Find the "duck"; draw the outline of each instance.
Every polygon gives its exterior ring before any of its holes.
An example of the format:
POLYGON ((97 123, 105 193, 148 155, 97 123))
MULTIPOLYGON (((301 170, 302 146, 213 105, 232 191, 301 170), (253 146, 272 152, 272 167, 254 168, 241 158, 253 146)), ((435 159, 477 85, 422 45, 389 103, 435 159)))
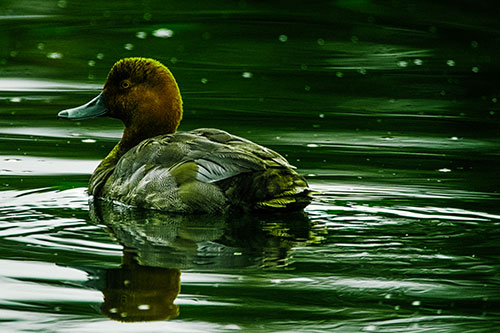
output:
POLYGON ((160 62, 151 58, 133 57, 119 60, 111 67, 101 93, 84 105, 60 111, 57 118, 76 120, 105 116, 121 120, 125 127, 121 139, 96 168, 89 180, 88 193, 91 200, 102 200, 133 207, 176 213, 221 213, 236 209, 255 211, 269 210, 274 211, 303 210, 312 200, 312 193, 306 180, 282 155, 268 148, 220 129, 202 128, 189 131, 177 131, 183 115, 183 103, 179 87, 170 70, 160 62))

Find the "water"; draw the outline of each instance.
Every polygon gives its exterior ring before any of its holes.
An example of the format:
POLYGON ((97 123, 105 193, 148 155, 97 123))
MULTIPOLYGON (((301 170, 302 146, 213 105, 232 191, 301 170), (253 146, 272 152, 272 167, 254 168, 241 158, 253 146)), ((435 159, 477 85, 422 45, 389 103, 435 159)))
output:
POLYGON ((109 330, 124 332, 261 332, 323 331, 346 332, 493 332, 500 326, 500 296, 499 95, 497 81, 500 27, 493 2, 436 3, 431 1, 372 2, 368 1, 292 2, 281 5, 248 1, 224 2, 107 1, 90 6, 79 1, 23 1, 3 1, 0 13, 0 332, 100 332, 109 330), (304 214, 211 218, 172 216, 105 206, 90 210, 85 186, 94 168, 119 139, 123 126, 110 118, 68 123, 55 118, 59 110, 84 103, 98 93, 112 63, 125 56, 152 56, 168 65, 178 80, 184 98, 185 114, 180 131, 209 126, 224 129, 279 151, 304 174, 317 194, 304 214))

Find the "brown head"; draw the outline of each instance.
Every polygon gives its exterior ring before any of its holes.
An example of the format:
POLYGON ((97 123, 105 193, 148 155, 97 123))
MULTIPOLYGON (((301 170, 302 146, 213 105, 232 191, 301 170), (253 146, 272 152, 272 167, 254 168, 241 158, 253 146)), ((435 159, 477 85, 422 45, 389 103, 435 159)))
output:
POLYGON ((172 74, 166 67, 156 60, 145 58, 125 58, 115 63, 109 73, 102 93, 90 102, 82 106, 62 111, 57 115, 61 118, 80 119, 104 115, 122 120, 126 127, 122 139, 122 144, 130 148, 147 138, 163 134, 167 134, 175 132, 182 118, 182 100, 178 86, 172 74))

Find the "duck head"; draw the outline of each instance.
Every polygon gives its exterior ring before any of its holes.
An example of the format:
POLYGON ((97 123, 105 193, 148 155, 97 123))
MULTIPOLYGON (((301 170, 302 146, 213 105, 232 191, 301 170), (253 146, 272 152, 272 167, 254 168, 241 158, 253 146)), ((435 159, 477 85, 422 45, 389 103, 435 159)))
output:
POLYGON ((58 113, 58 118, 77 120, 96 117, 105 115, 122 120, 125 126, 122 143, 126 142, 128 146, 132 146, 147 138, 163 134, 175 133, 182 117, 182 100, 178 86, 173 76, 166 66, 155 60, 146 58, 126 58, 116 62, 110 71, 103 89, 102 93, 86 104, 70 109, 64 110, 58 113))

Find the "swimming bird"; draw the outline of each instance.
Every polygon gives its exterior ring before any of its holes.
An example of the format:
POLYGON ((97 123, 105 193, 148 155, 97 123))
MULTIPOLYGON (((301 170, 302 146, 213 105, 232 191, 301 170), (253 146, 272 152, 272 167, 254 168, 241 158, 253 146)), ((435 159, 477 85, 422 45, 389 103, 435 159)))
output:
POLYGON ((305 178, 297 173, 284 157, 272 150, 219 129, 204 128, 183 132, 176 132, 183 115, 182 99, 179 88, 170 70, 158 61, 147 58, 125 58, 116 62, 110 71, 101 93, 87 104, 58 112, 58 117, 75 120, 101 116, 107 116, 121 120, 125 126, 122 138, 98 166, 89 180, 88 193, 95 199, 102 199, 136 207, 181 213, 221 213, 233 208, 248 210, 270 209, 279 211, 302 209, 311 202, 311 192, 305 178))

